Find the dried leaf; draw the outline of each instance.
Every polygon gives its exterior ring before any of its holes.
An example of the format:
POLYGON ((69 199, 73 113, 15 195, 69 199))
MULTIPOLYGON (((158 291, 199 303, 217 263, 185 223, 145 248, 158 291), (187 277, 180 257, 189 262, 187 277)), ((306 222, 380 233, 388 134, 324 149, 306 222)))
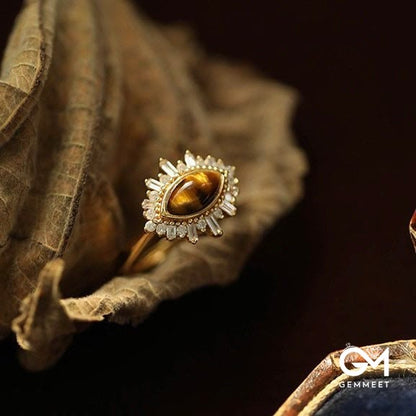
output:
POLYGON ((60 305, 56 300, 60 297, 58 286, 60 277, 63 271, 64 263, 61 259, 55 259, 47 264, 42 271, 39 277, 38 285, 34 293, 23 301, 21 307, 21 314, 14 322, 14 328, 18 342, 26 350, 26 354, 22 356, 23 364, 32 370, 41 369, 50 364, 51 360, 58 359, 72 338, 75 328, 72 322, 60 305), (38 341, 41 337, 48 341, 53 340, 53 345, 45 341, 41 347, 38 341), (51 326, 50 322, 55 322, 55 325, 51 326), (43 319, 48 315, 48 320, 43 319))
MULTIPOLYGON (((3 240, 0 262, 3 272, 0 282, 0 319, 4 334, 11 326, 22 349, 21 359, 25 367, 38 370, 53 364, 65 350, 73 334, 90 323, 106 319, 120 323, 140 323, 162 300, 176 298, 189 291, 208 284, 227 284, 236 278, 247 257, 265 230, 302 195, 301 181, 306 165, 303 155, 294 145, 288 126, 296 99, 292 90, 260 77, 250 70, 209 58, 198 48, 186 30, 160 28, 139 14, 125 0, 58 0, 49 2, 39 0, 26 4, 15 27, 3 66, 8 69, 21 60, 18 50, 28 43, 18 41, 23 35, 43 40, 31 46, 33 57, 53 46, 46 56, 52 56, 51 65, 39 70, 47 60, 34 60, 32 72, 25 72, 24 78, 29 80, 41 73, 44 78, 35 93, 27 83, 25 92, 36 110, 27 111, 18 128, 10 134, 0 153, 0 195, 4 210, 0 210, 3 240), (238 216, 224 222, 224 235, 221 239, 201 238, 197 246, 182 242, 174 246, 164 262, 149 272, 126 277, 117 275, 118 258, 127 241, 137 237, 143 224, 138 207, 144 193, 143 179, 154 174, 158 157, 179 158, 187 147, 201 154, 212 153, 237 166, 241 185, 238 216), (37 15, 47 15, 49 43, 41 36, 42 24, 35 35, 30 34, 37 15), (17 188, 10 178, 23 185, 17 188)), ((8 88, 0 97, 10 107, 19 102, 19 93, 13 93, 14 83, 6 78, 8 88)))
MULTIPOLYGON (((8 240, 7 248, 3 250, 0 260, 3 270, 7 270, 1 281, 1 293, 4 300, 0 304, 0 322, 8 327, 11 319, 15 317, 21 300, 35 289, 39 273, 46 262, 57 256, 63 256, 70 237, 84 237, 83 233, 72 232, 75 221, 83 222, 83 211, 88 210, 86 181, 96 187, 99 182, 96 177, 89 181, 87 175, 94 175, 94 162, 100 161, 101 141, 97 139, 103 111, 104 73, 102 40, 96 21, 96 10, 93 2, 87 1, 72 2, 62 0, 59 5, 54 28, 59 27, 54 46, 54 56, 39 104, 41 117, 38 124, 37 149, 31 149, 35 175, 32 179, 30 188, 8 240)), ((26 132, 19 129, 7 145, 27 140, 26 132)), ((20 169, 22 152, 19 146, 16 150, 16 164, 14 170, 20 169)), ((113 226, 106 237, 120 240, 117 227, 113 226)), ((16 189, 7 183, 2 195, 15 195, 16 189)), ((98 210, 95 215, 98 219, 101 214, 98 210)), ((9 157, 4 164, 11 162, 9 157)), ((72 246, 77 244, 72 240, 72 246)))
POLYGON ((0 75, 0 146, 2 146, 0 154, 0 254, 7 248, 12 237, 18 214, 23 204, 33 178, 35 168, 33 159, 36 152, 38 137, 38 100, 48 74, 53 38, 53 27, 55 8, 55 1, 30 2, 19 16, 5 52, 0 75))
POLYGON ((52 27, 54 20, 56 1, 42 1, 29 3, 18 17, 3 58, 0 76, 1 80, 0 85, 1 108, 0 113, 0 145, 5 145, 24 121, 28 119, 36 106, 38 97, 42 91, 44 83, 47 78, 54 32, 52 27))

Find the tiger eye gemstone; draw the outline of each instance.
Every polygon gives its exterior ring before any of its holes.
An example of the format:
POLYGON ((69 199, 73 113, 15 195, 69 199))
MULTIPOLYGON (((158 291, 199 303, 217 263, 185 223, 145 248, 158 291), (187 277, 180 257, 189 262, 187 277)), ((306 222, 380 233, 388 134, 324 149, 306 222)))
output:
POLYGON ((205 171, 192 172, 186 175, 176 186, 172 192, 168 201, 166 209, 169 214, 177 216, 188 216, 201 211, 212 203, 221 191, 222 183, 221 173, 214 171, 205 170, 205 171))

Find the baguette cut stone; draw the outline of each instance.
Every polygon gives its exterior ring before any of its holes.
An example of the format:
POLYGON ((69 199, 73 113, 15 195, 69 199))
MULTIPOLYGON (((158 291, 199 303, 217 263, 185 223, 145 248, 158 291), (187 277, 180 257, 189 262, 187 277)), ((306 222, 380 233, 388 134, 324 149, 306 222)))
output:
POLYGON ((197 229, 195 224, 188 224, 188 228, 187 233, 188 239, 191 243, 195 244, 198 240, 198 236, 197 229))
POLYGON ((196 213, 208 207, 215 199, 221 191, 222 182, 221 173, 209 170, 200 170, 202 171, 191 172, 183 177, 181 181, 176 185, 169 198, 166 209, 169 214, 177 216, 188 216, 196 213))
POLYGON ((236 208, 233 204, 226 200, 224 200, 221 205, 220 208, 230 216, 234 216, 236 213, 236 208))
POLYGON ((158 181, 154 179, 150 178, 152 179, 146 179, 145 182, 146 186, 151 190, 158 191, 160 191, 162 184, 158 181))
POLYGON ((211 231, 213 236, 221 236, 223 233, 222 229, 219 225, 216 219, 211 215, 206 217, 206 221, 211 231))
POLYGON ((175 167, 171 162, 165 159, 160 159, 159 167, 168 175, 172 177, 176 176, 178 173, 177 169, 175 167))
POLYGON ((173 225, 168 225, 166 229, 166 236, 168 240, 172 240, 176 238, 176 235, 177 231, 175 226, 173 225))
POLYGON ((191 152, 187 150, 184 157, 185 162, 188 167, 192 167, 196 166, 196 161, 194 156, 191 152))

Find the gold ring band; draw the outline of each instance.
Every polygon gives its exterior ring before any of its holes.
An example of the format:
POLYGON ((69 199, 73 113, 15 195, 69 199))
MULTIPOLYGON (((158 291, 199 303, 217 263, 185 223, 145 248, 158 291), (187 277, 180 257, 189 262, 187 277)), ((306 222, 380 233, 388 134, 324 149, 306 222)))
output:
POLYGON ((202 234, 218 237, 222 236, 223 232, 219 222, 225 215, 234 216, 237 211, 235 204, 239 192, 238 180, 235 176, 235 166, 225 165, 222 160, 208 156, 204 159, 200 156, 194 156, 188 149, 184 156, 184 160, 179 160, 175 166, 166 159, 160 159, 159 166, 161 171, 158 175, 158 179, 146 179, 147 197, 142 204, 143 214, 147 221, 144 226, 144 233, 131 248, 128 256, 120 270, 122 274, 129 274, 147 269, 163 261, 172 242, 185 239, 195 245, 202 234), (167 238, 150 250, 146 250, 150 242, 155 236, 167 238))

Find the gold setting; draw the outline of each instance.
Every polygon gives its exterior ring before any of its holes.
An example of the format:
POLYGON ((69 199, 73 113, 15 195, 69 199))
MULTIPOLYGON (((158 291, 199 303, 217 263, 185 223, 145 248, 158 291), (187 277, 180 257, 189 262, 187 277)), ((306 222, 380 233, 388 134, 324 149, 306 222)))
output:
MULTIPOLYGON (((231 216, 236 214, 235 200, 238 194, 238 179, 234 177, 235 167, 225 165, 222 160, 208 156, 204 159, 199 156, 194 156, 188 149, 184 156, 184 161, 178 161, 176 166, 165 159, 160 159, 159 165, 162 172, 158 174, 158 179, 146 179, 145 183, 148 188, 147 194, 148 198, 144 200, 142 204, 144 217, 148 220, 144 228, 146 233, 155 233, 161 237, 165 236, 168 240, 187 237, 188 241, 195 244, 198 240, 198 235, 207 232, 216 237, 221 236, 223 232, 218 222, 225 214, 231 216), (183 192, 177 189, 182 182, 186 185, 187 177, 190 183, 191 191, 184 190, 197 199, 196 202, 200 203, 204 196, 209 199, 209 203, 197 210, 178 215, 169 211, 168 206, 175 192, 183 192), (215 191, 215 195, 210 195, 207 190, 202 189, 202 185, 209 190, 216 185, 200 182, 201 189, 197 189, 198 185, 197 175, 205 173, 205 181, 214 179, 216 175, 209 175, 210 171, 218 176, 219 183, 215 191), (195 183, 191 183, 192 174, 195 183)), ((187 201, 189 207, 194 201, 187 201)), ((182 196, 185 201, 187 196, 182 196)))
POLYGON ((158 175, 158 179, 149 178, 144 181, 147 187, 147 198, 142 202, 143 214, 147 221, 144 226, 145 233, 140 237, 130 249, 127 257, 120 269, 121 274, 128 274, 145 271, 159 263, 165 258, 168 248, 172 246, 171 240, 187 239, 191 244, 196 244, 201 234, 208 234, 218 238, 224 234, 219 222, 225 215, 234 216, 237 210, 235 202, 239 192, 238 180, 235 176, 235 166, 225 165, 222 160, 208 156, 204 159, 200 156, 194 156, 188 149, 184 156, 184 160, 179 160, 175 166, 166 159, 160 159, 159 164, 161 171, 158 175), (186 214, 176 215, 168 211, 168 206, 176 191, 186 193, 174 203, 179 205, 178 210, 184 210, 186 214), (154 236, 165 237, 168 241, 161 241, 147 249, 148 244, 154 236), (193 204, 187 198, 195 198, 197 202, 193 204), (181 207, 181 198, 188 207, 181 207), (180 189, 181 183, 185 189, 180 189), (198 204, 202 205, 197 210, 198 204))

